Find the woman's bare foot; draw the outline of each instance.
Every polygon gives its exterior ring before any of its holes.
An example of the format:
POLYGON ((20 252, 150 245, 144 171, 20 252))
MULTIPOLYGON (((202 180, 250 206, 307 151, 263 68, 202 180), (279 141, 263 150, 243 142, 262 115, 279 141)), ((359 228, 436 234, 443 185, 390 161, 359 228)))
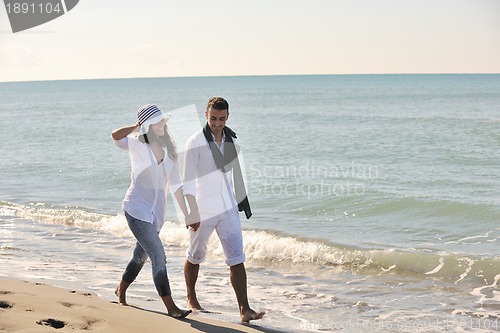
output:
POLYGON ((193 311, 189 310, 182 310, 177 307, 174 301, 170 295, 166 296, 161 297, 167 309, 167 315, 172 317, 175 318, 183 318, 190 314, 193 311))
POLYGON ((177 310, 170 312, 169 311, 167 315, 177 319, 185 318, 187 316, 191 313, 192 313, 192 310, 185 310, 177 309, 177 310))
POLYGON ((115 294, 118 298, 118 304, 124 306, 128 306, 127 302, 126 301, 126 292, 121 290, 120 286, 117 286, 115 292, 115 294))
POLYGON ((245 312, 240 314, 240 319, 242 323, 247 323, 251 320, 258 320, 263 318, 265 314, 265 311, 262 311, 258 313, 253 310, 250 309, 245 312))

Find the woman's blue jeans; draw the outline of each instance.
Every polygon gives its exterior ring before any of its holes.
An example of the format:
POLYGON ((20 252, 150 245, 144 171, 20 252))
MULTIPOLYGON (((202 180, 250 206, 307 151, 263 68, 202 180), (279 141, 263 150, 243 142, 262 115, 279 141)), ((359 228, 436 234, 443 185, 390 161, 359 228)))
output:
POLYGON ((130 229, 137 240, 136 246, 134 250, 132 258, 127 266, 122 278, 126 283, 132 283, 140 272, 148 257, 150 258, 152 267, 152 274, 154 283, 160 297, 171 295, 171 291, 168 278, 166 266, 166 257, 164 248, 154 225, 150 223, 136 219, 125 212, 125 215, 130 229))

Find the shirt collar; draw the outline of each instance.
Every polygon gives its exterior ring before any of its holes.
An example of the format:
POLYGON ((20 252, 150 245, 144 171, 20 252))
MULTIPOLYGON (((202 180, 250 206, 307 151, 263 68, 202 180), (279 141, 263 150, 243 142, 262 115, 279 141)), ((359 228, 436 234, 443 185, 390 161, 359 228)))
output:
MULTIPOLYGON (((223 130, 222 134, 223 132, 221 143, 224 143, 225 141, 225 136, 226 138, 225 133, 223 130)), ((211 133, 212 137, 214 142, 216 142, 215 137, 213 133, 211 133)))

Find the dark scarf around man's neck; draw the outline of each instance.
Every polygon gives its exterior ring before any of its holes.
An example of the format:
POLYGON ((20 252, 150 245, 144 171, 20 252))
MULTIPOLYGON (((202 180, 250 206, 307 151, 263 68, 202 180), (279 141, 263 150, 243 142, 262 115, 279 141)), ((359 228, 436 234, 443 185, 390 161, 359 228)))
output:
POLYGON ((246 192, 241 169, 235 144, 234 143, 233 138, 237 138, 235 132, 226 126, 223 129, 225 137, 224 152, 224 156, 214 141, 212 133, 208 123, 204 126, 203 131, 204 135, 209 144, 214 160, 217 166, 222 172, 226 172, 232 169, 234 174, 235 192, 238 205, 238 211, 244 211, 247 219, 249 219, 252 215, 248 198, 246 192))

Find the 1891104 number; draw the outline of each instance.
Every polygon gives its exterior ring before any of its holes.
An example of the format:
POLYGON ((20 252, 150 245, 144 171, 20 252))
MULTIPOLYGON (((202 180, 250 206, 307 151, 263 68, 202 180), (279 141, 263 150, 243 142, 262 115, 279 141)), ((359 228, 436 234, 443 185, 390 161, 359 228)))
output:
POLYGON ((31 3, 6 3, 6 7, 8 14, 14 13, 15 14, 34 14, 38 13, 43 14, 59 13, 64 10, 60 7, 60 2, 54 5, 49 2, 45 3, 41 3, 37 4, 31 3))

